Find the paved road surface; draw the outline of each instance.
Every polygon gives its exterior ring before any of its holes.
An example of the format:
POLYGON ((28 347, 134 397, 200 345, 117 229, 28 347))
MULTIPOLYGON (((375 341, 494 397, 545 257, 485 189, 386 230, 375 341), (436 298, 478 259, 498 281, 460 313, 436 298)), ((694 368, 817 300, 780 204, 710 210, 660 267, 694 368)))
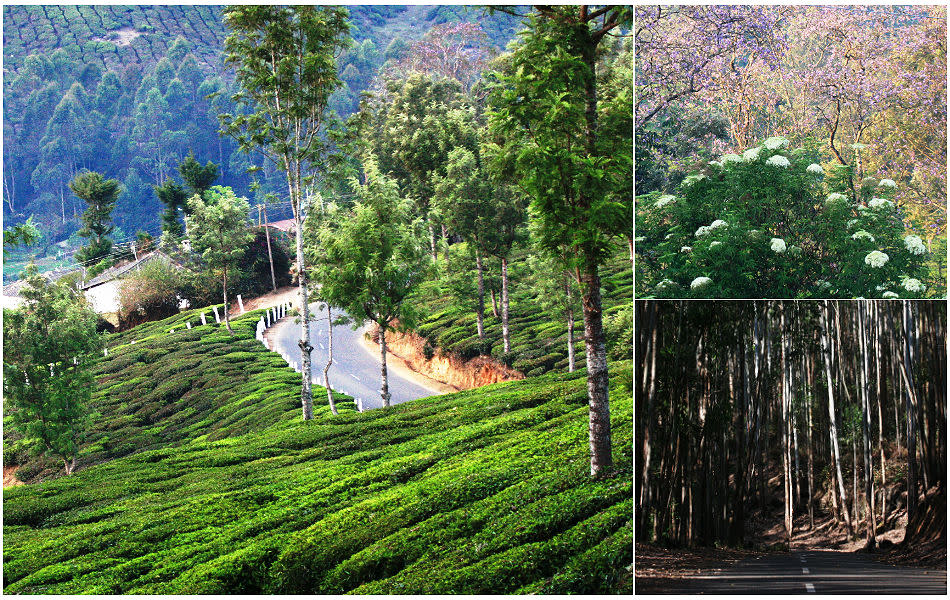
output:
POLYGON ((863 552, 807 551, 772 554, 745 560, 729 568, 683 580, 683 589, 670 589, 668 593, 755 594, 784 594, 807 593, 830 594, 947 594, 946 571, 939 569, 897 567, 879 563, 863 552))
MULTIPOLYGON (((331 388, 362 400, 363 410, 382 407, 379 389, 381 385, 379 352, 371 353, 359 343, 365 329, 354 330, 348 325, 338 325, 333 327, 334 362, 329 371, 331 388)), ((328 359, 327 338, 327 324, 325 310, 314 316, 319 320, 311 323, 312 373, 314 382, 323 385, 323 369, 328 359)), ((390 367, 388 374, 391 403, 395 404, 441 393, 417 384, 400 376, 390 367)), ((289 354, 292 360, 299 362, 300 351, 298 344, 302 327, 291 318, 274 333, 275 350, 280 349, 289 354)), ((334 318, 346 313, 334 311, 334 318)), ((316 307, 312 304, 311 311, 316 307)), ((315 397, 315 402, 321 401, 315 397)))

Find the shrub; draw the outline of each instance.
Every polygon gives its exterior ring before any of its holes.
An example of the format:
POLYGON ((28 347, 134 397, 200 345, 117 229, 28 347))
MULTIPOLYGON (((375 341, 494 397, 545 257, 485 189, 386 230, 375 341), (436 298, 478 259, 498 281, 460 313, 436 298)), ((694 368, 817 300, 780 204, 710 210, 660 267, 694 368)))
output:
POLYGON ((181 278, 177 269, 164 260, 156 259, 143 265, 123 280, 120 293, 120 307, 119 316, 120 326, 124 329, 145 322, 164 318, 179 313, 179 290, 181 286, 181 278))
POLYGON ((825 169, 817 165, 819 158, 816 149, 787 150, 784 138, 771 138, 740 156, 733 154, 709 163, 701 172, 686 178, 672 194, 651 193, 637 199, 638 262, 645 263, 643 278, 645 295, 664 297, 782 297, 853 297, 882 298, 887 291, 902 298, 922 297, 924 288, 913 283, 925 278, 924 249, 905 227, 903 209, 893 201, 894 189, 888 185, 852 185, 855 177, 851 167, 836 165, 825 169))

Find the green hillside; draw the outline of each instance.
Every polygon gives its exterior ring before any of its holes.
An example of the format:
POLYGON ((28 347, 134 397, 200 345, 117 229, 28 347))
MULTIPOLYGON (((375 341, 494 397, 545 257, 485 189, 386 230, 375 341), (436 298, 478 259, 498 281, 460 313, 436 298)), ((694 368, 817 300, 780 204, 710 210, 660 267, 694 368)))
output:
MULTIPOLYGON (((85 466, 76 475, 4 490, 4 593, 632 593, 632 363, 612 363, 611 395, 615 470, 601 482, 589 479, 585 373, 555 374, 410 402, 385 411, 355 412, 349 402, 336 418, 323 406, 315 407, 315 421, 300 420, 295 374, 252 338, 258 312, 233 321, 238 336, 232 339, 211 325, 164 335, 168 329, 181 327, 189 313, 141 326, 109 339, 110 353, 98 366, 97 425, 79 462, 85 466), (128 443, 107 445, 103 436, 128 443)), ((5 463, 16 457, 10 438, 5 438, 5 463)))

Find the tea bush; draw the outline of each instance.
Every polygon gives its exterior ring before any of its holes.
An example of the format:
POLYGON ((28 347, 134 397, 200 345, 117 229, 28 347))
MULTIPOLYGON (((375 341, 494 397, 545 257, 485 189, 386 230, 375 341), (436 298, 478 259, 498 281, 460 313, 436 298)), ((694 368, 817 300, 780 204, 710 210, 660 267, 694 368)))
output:
POLYGON ((424 399, 361 414, 341 395, 339 417, 318 405, 313 422, 302 422, 299 406, 299 376, 253 339, 258 312, 234 320, 235 336, 220 335, 214 325, 180 330, 182 319, 195 320, 195 310, 109 337, 109 355, 98 364, 97 423, 87 439, 80 470, 72 477, 50 478, 4 491, 4 592, 57 594, 301 593, 631 593, 632 533, 632 365, 629 361, 610 364, 615 470, 598 482, 589 478, 585 373, 555 374, 424 399))

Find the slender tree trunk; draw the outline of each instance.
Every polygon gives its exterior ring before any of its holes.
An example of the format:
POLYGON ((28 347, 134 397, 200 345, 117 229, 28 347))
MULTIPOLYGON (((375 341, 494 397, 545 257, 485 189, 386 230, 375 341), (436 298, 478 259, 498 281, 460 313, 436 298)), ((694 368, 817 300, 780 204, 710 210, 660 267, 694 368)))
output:
POLYGON ((862 386, 862 420, 864 459, 864 476, 867 516, 866 520, 867 542, 866 550, 871 551, 875 550, 876 520, 874 509, 873 476, 873 463, 871 449, 871 428, 870 423, 868 379, 869 359, 868 342, 867 301, 859 301, 858 308, 859 339, 862 358, 862 374, 861 378, 862 386))
POLYGON ((568 368, 568 372, 572 372, 576 369, 574 342, 574 312, 572 306, 571 281, 570 275, 565 274, 565 290, 567 302, 566 305, 567 307, 565 315, 567 324, 567 334, 568 356, 569 363, 568 368))
POLYGON ((233 331, 231 328, 229 318, 229 308, 230 308, 227 291, 227 270, 226 266, 223 270, 223 280, 222 284, 224 304, 225 323, 228 331, 230 333, 233 335, 233 331))
POLYGON ((277 290, 275 274, 269 232, 268 217, 264 205, 259 205, 259 215, 263 213, 263 223, 266 239, 272 284, 272 290, 276 292, 277 290))
POLYGON ((880 502, 881 512, 881 522, 884 523, 886 518, 886 465, 884 449, 884 437, 883 430, 884 426, 882 404, 883 406, 882 378, 880 362, 883 350, 881 342, 881 316, 879 303, 875 302, 873 306, 873 315, 875 335, 874 339, 875 369, 876 378, 875 393, 877 398, 878 428, 878 436, 881 470, 881 498, 880 502))
POLYGON ((384 408, 389 408, 391 396, 389 392, 387 364, 387 348, 385 335, 386 331, 386 325, 378 323, 381 358, 381 388, 380 392, 384 408))
POLYGON ((791 421, 790 414, 790 399, 788 375, 789 371, 787 361, 787 336, 785 330, 785 306, 780 304, 780 325, 779 333, 781 337, 782 399, 781 432, 783 455, 782 453, 784 489, 784 521, 787 543, 790 551, 793 532, 793 506, 791 474, 792 470, 791 457, 791 437, 789 427, 791 421))
POLYGON ((301 402, 304 421, 309 421, 313 418, 311 372, 311 353, 313 348, 310 342, 310 320, 308 282, 303 245, 303 225, 306 212, 301 204, 301 196, 299 182, 292 177, 290 169, 288 169, 288 177, 294 209, 296 253, 298 271, 301 326, 301 338, 298 343, 301 353, 301 369, 302 373, 301 402))
POLYGON ((450 272, 449 249, 448 229, 443 223, 441 226, 442 237, 445 244, 444 256, 444 260, 447 273, 450 272))
POLYGON ((898 361, 905 388, 907 427, 907 453, 908 459, 907 482, 908 523, 913 520, 917 512, 918 487, 917 470, 917 397, 912 367, 911 354, 911 327, 913 326, 910 302, 903 300, 902 305, 903 329, 903 361, 898 361))
POLYGON ((646 410, 641 416, 641 437, 642 441, 641 452, 641 484, 640 495, 641 517, 640 530, 644 531, 647 527, 650 514, 649 505, 650 477, 651 445, 651 426, 654 411, 657 343, 658 318, 656 303, 647 303, 647 322, 646 326, 650 336, 646 350, 646 354, 649 358, 650 370, 647 377, 646 402, 646 410))
POLYGON ((841 500, 841 508, 849 533, 849 538, 853 533, 846 498, 841 469, 841 463, 837 432, 835 403, 834 398, 834 381, 832 377, 831 360, 829 350, 831 334, 831 323, 829 301, 824 299, 824 325, 821 336, 822 351, 824 358, 827 383, 829 419, 829 438, 832 450, 832 457, 834 464, 834 476, 837 480, 838 495, 841 500))
POLYGON ((504 352, 509 353, 511 349, 510 344, 509 317, 508 269, 507 257, 501 257, 501 264, 502 288, 501 292, 502 312, 502 329, 504 352))
POLYGON ((477 331, 479 340, 485 340, 484 325, 484 292, 483 263, 480 249, 476 237, 475 244, 476 265, 477 275, 477 294, 478 294, 476 307, 477 327, 477 331))
POLYGON ((591 475, 598 478, 606 469, 612 465, 609 400, 608 393, 608 375, 602 317, 600 279, 596 262, 589 262, 581 276, 581 282, 583 290, 583 304, 589 409, 589 434, 591 457, 591 475))
POLYGON ((330 385, 328 373, 333 362, 333 339, 332 330, 333 326, 331 310, 329 303, 326 304, 328 331, 328 360, 323 370, 323 380, 327 395, 330 408, 333 415, 339 415, 337 410, 330 385))
POLYGON ((500 317, 500 314, 498 306, 498 302, 496 297, 496 293, 493 287, 490 291, 493 315, 496 319, 500 317))
POLYGON ((430 241, 430 247, 431 255, 433 260, 433 264, 436 264, 437 258, 437 251, 435 237, 435 232, 433 224, 429 220, 428 225, 428 229, 430 241))

